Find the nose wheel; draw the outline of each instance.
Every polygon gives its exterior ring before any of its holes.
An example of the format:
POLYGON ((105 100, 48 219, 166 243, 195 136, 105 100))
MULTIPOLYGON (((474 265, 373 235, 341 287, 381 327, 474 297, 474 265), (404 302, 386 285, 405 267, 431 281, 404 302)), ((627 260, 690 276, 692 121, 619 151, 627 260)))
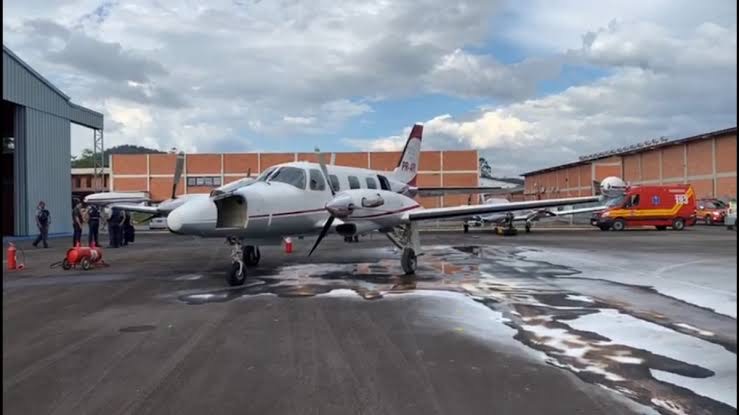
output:
POLYGON ((228 238, 227 242, 231 244, 232 250, 231 255, 232 263, 226 275, 226 281, 231 286, 239 286, 244 284, 247 275, 245 263, 246 252, 243 250, 241 242, 238 238, 228 238))

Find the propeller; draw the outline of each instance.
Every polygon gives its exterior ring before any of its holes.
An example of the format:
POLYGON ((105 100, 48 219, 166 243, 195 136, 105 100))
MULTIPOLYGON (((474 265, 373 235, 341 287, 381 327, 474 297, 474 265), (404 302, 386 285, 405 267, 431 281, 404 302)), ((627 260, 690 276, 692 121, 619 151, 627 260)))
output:
MULTIPOLYGON (((328 219, 324 225, 320 233, 308 255, 309 257, 313 253, 330 229, 333 222, 335 218, 334 212, 328 209, 331 213, 328 219)), ((320 152, 319 148, 316 147, 315 150, 319 163, 320 168, 324 176, 326 182, 331 192, 332 196, 335 196, 335 191, 329 179, 329 177, 325 163, 324 154, 320 152)), ((326 206, 328 206, 331 202, 326 206)))
POLYGON ((251 178, 251 167, 249 167, 247 171, 247 178, 251 178))
POLYGON ((184 166, 185 156, 183 151, 177 154, 174 176, 171 198, 176 200, 176 190, 183 172, 184 166))

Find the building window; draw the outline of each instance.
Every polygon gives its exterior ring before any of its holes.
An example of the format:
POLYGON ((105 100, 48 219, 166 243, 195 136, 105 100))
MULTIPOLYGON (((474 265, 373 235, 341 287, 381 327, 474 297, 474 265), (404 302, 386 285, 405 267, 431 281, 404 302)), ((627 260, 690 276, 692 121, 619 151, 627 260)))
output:
POLYGON ((198 186, 199 187, 221 187, 221 176, 215 176, 197 177, 189 176, 187 179, 187 186, 190 187, 198 186))

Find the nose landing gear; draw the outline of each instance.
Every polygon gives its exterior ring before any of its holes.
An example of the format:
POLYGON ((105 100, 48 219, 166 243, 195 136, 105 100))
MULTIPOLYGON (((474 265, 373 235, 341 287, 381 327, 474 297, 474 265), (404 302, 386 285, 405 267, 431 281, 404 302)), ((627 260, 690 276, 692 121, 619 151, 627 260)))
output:
POLYGON ((232 263, 226 275, 226 281, 231 286, 239 286, 245 283, 247 276, 247 266, 257 266, 261 258, 261 254, 258 247, 249 245, 243 247, 241 239, 231 237, 226 240, 232 246, 231 257, 232 263))

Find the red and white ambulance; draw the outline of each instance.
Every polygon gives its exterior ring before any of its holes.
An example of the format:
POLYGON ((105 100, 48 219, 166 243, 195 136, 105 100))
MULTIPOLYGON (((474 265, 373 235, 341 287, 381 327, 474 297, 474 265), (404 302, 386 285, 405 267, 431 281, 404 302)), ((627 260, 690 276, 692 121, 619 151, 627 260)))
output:
POLYGON ((664 230, 668 227, 677 230, 682 230, 686 226, 693 226, 696 221, 695 209, 696 205, 695 192, 690 184, 680 184, 676 185, 638 186, 630 186, 626 188, 622 196, 610 200, 603 211, 594 214, 591 219, 591 225, 596 226, 605 231, 611 229, 620 231, 628 227, 653 226, 660 230, 664 230))

